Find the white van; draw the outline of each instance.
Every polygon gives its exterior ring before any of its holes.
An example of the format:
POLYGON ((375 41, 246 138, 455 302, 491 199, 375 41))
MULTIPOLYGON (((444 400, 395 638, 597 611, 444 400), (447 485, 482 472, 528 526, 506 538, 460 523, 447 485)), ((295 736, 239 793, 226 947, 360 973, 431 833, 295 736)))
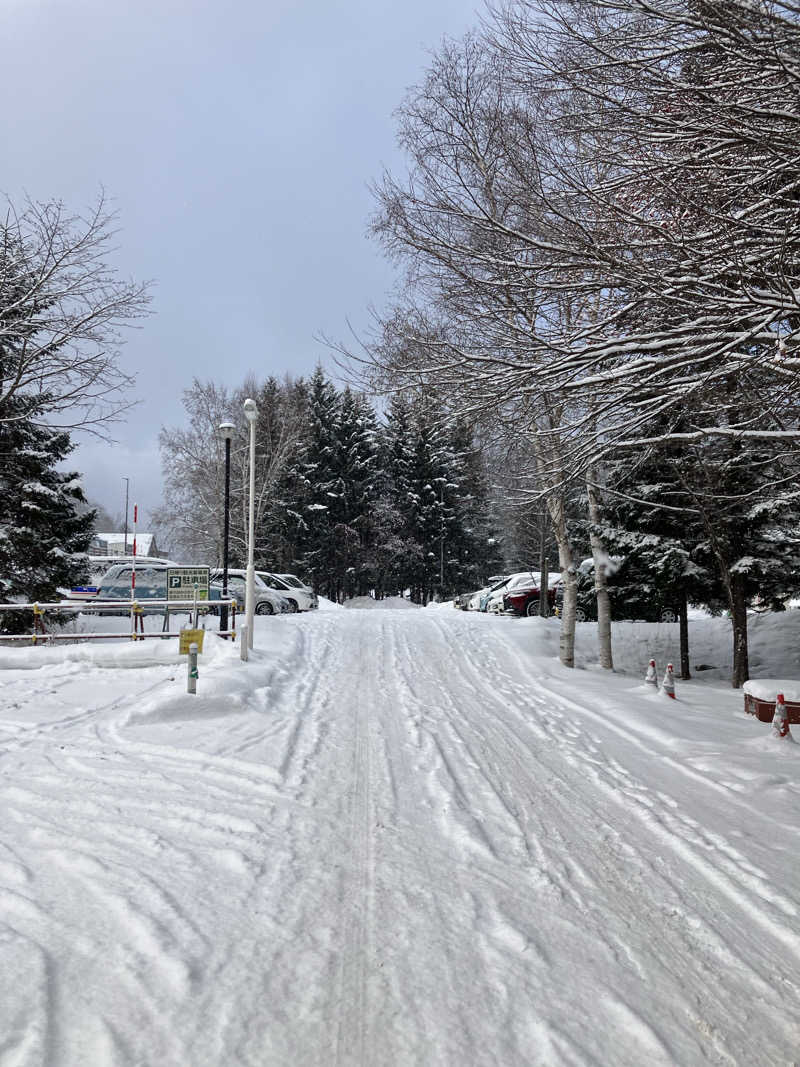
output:
POLYGON ((278 589, 289 601, 293 611, 309 611, 318 608, 318 598, 312 589, 295 576, 290 574, 279 574, 263 571, 256 571, 259 576, 268 586, 278 589))

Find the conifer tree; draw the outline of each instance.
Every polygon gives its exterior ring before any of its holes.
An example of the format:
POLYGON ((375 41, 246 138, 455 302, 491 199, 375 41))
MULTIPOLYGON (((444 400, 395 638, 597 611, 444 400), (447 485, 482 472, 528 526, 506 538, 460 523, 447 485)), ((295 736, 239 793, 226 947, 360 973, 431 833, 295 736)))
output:
POLYGON ((335 529, 338 552, 338 565, 339 581, 346 595, 365 594, 375 581, 369 559, 373 533, 373 515, 379 490, 379 448, 376 417, 373 410, 365 397, 346 388, 342 395, 338 424, 337 454, 339 505, 335 529))
MULTIPOLYGON (((652 595, 672 600, 684 614, 686 599, 696 603, 724 604, 730 612, 733 632, 733 685, 738 688, 749 677, 747 609, 755 597, 775 607, 797 590, 800 561, 800 496, 794 489, 794 473, 780 456, 764 445, 725 439, 710 439, 687 445, 671 444, 655 452, 612 486, 619 501, 609 507, 610 526, 603 531, 608 543, 629 558, 627 584, 644 568, 649 571, 652 595)), ((613 584, 621 584, 622 574, 613 584)))
POLYGON ((302 571, 312 582, 315 588, 332 599, 338 599, 335 526, 339 519, 342 507, 342 490, 337 463, 340 402, 337 392, 319 365, 309 381, 308 400, 308 430, 305 460, 302 466, 302 497, 300 503, 303 525, 299 538, 299 560, 302 571))
POLYGON ((16 396, 5 401, 0 422, 0 494, 3 504, 0 526, 0 594, 3 600, 18 599, 45 602, 60 598, 59 589, 68 588, 88 578, 88 561, 86 554, 92 535, 94 511, 85 509, 86 502, 77 473, 58 470, 57 466, 73 449, 68 433, 43 426, 36 421, 41 412, 39 405, 26 397, 16 396))

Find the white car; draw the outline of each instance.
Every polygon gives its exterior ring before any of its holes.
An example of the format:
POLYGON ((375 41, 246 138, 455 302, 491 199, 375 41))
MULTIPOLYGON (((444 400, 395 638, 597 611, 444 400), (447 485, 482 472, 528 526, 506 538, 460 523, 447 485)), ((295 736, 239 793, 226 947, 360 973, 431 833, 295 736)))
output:
POLYGON ((490 586, 485 586, 473 593, 467 603, 467 611, 480 611, 480 602, 483 596, 484 596, 490 592, 490 586))
MULTIPOLYGON (((89 581, 85 584, 63 591, 66 600, 90 601, 96 598, 101 583, 113 567, 121 565, 131 565, 133 561, 133 556, 88 556, 90 576, 89 581)), ((179 564, 167 559, 158 557, 136 556, 136 566, 139 571, 150 565, 160 565, 177 567, 179 564)))
POLYGON ((271 588, 278 590, 289 602, 292 611, 309 611, 318 608, 318 598, 311 588, 294 575, 288 574, 278 574, 273 572, 257 571, 257 575, 261 578, 263 582, 271 588))
MULTIPOLYGON (((259 576, 257 571, 254 577, 254 591, 255 597, 254 612, 259 615, 282 614, 295 610, 279 590, 271 588, 259 576)), ((237 601, 237 610, 244 611, 246 600, 246 569, 228 569, 228 589, 229 595, 235 597, 237 601)), ((221 591, 222 583, 222 570, 214 570, 211 575, 212 584, 221 591)))

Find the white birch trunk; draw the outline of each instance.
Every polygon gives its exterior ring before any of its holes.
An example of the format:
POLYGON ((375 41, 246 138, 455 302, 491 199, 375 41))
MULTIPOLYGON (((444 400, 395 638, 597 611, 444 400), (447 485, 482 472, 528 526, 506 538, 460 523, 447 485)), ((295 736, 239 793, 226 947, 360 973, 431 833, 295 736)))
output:
POLYGON ((600 666, 605 669, 613 670, 610 599, 608 593, 607 574, 605 560, 607 556, 604 545, 594 529, 600 522, 601 518, 598 497, 593 484, 593 472, 591 467, 588 472, 587 491, 589 516, 592 527, 590 534, 590 541, 594 565, 594 579, 598 619, 597 628, 600 666))
POLYGON ((577 582, 575 565, 567 527, 563 496, 559 494, 552 494, 546 498, 559 555, 559 560, 564 588, 559 645, 559 655, 561 663, 568 667, 574 667, 574 646, 577 599, 577 582))

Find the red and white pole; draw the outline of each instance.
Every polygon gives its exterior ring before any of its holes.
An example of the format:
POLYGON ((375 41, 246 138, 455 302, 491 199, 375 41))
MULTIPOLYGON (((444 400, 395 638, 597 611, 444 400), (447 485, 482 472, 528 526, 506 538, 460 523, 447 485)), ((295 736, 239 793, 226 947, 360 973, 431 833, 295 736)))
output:
POLYGON ((135 599, 136 573, 136 564, 137 544, 136 537, 138 517, 138 505, 134 503, 133 514, 133 535, 132 558, 131 600, 135 599))
POLYGON ((673 664, 669 663, 666 669, 662 684, 663 691, 670 699, 676 699, 675 693, 674 672, 673 664))
POLYGON ((785 706, 784 693, 777 693, 774 716, 772 722, 772 735, 779 739, 784 739, 793 740, 790 730, 788 718, 788 713, 785 706))
POLYGON ((651 685, 658 689, 657 671, 656 668, 656 662, 654 659, 650 659, 647 669, 645 680, 646 684, 651 685))
POLYGON ((136 639, 137 629, 137 613, 134 604, 136 598, 135 594, 136 586, 136 535, 138 516, 138 505, 134 503, 133 514, 133 537, 132 558, 131 581, 131 632, 134 639, 136 639))

